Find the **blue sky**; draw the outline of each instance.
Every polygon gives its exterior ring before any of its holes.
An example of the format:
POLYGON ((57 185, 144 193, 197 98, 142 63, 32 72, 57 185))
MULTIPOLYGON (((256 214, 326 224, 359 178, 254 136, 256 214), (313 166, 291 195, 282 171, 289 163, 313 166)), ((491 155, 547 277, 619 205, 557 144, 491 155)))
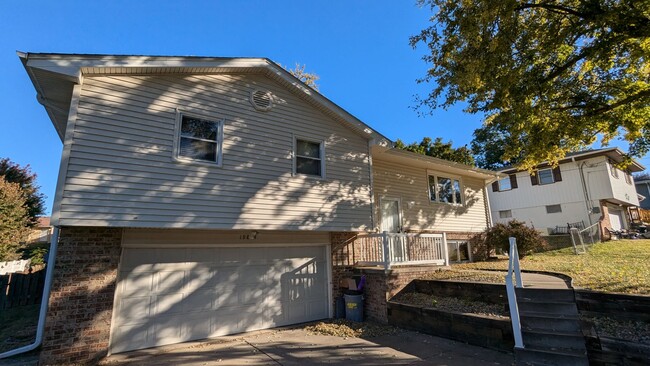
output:
POLYGON ((427 66, 421 59, 424 49, 413 50, 408 43, 408 38, 426 26, 430 15, 429 9, 417 7, 414 1, 377 0, 373 1, 247 1, 243 0, 215 1, 10 1, 0 1, 0 67, 4 72, 0 87, 0 104, 5 114, 1 121, 4 133, 0 143, 0 157, 7 157, 22 165, 30 164, 47 198, 48 213, 52 206, 62 146, 42 106, 36 101, 34 89, 15 51, 77 53, 267 57, 283 65, 293 67, 296 62, 305 64, 308 71, 318 73, 321 93, 389 138, 412 142, 428 136, 452 140, 455 146, 469 144, 473 130, 481 126, 481 116, 464 114, 460 106, 447 111, 436 111, 433 116, 421 117, 412 109, 414 94, 424 94, 431 86, 416 83, 416 79, 425 74, 427 66))

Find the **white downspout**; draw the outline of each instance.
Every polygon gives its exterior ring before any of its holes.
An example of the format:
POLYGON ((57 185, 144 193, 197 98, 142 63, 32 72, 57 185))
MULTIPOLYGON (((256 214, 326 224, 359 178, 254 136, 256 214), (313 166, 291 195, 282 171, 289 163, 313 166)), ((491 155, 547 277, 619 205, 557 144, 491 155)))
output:
POLYGON ((11 350, 0 354, 0 359, 31 351, 39 347, 43 339, 44 330, 49 298, 52 282, 56 255, 58 244, 59 228, 55 226, 53 230, 46 269, 46 274, 37 328, 36 338, 32 344, 11 350))

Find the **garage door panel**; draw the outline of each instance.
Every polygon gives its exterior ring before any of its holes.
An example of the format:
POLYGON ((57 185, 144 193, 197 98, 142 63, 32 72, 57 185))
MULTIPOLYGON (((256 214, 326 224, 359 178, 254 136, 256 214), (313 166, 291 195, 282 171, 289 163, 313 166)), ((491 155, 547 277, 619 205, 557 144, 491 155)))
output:
POLYGON ((157 317, 154 323, 154 345, 160 345, 183 342, 192 338, 188 335, 183 333, 183 325, 185 316, 182 314, 170 315, 166 314, 166 316, 161 316, 157 317))
POLYGON ((150 314, 152 298, 151 296, 141 296, 139 297, 131 297, 123 298, 119 301, 117 306, 118 310, 118 316, 116 320, 119 324, 141 323, 143 319, 149 318, 150 314))
POLYGON ((113 328, 112 345, 112 349, 116 352, 123 350, 140 349, 154 346, 152 336, 154 333, 154 329, 153 324, 139 322, 141 323, 125 324, 113 328))
POLYGON ((187 293, 186 297, 183 300, 183 311, 187 313, 194 312, 208 312, 217 308, 215 304, 218 298, 218 294, 215 292, 209 290, 205 291, 201 290, 196 291, 187 293))
POLYGON ((183 248, 147 249, 125 248, 122 262, 129 264, 120 268, 120 276, 116 298, 116 313, 112 336, 111 351, 115 353, 129 350, 266 328, 326 318, 329 310, 328 305, 325 251, 324 246, 308 247, 289 247, 251 247, 183 248), (138 342, 130 342, 129 337, 136 337, 138 342), (143 271, 149 265, 149 271, 143 271))
POLYGON ((184 293, 179 293, 175 294, 167 294, 157 295, 154 300, 155 302, 154 311, 152 315, 157 316, 161 315, 183 313, 184 311, 183 305, 184 303, 184 293))
POLYGON ((156 274, 155 279, 155 292, 158 294, 169 293, 173 293, 182 291, 185 283, 185 271, 161 271, 156 274))
POLYGON ((152 272, 131 272, 121 271, 120 275, 123 280, 121 280, 119 285, 121 292, 123 296, 142 295, 144 291, 144 293, 148 294, 152 292, 154 276, 156 274, 152 272))

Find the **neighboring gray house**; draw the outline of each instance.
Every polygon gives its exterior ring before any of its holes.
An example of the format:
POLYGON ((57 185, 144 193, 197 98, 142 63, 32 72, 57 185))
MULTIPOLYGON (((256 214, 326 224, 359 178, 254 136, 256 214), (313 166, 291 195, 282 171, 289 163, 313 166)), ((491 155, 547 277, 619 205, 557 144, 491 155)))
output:
POLYGON ((600 224, 600 232, 608 238, 608 229, 615 230, 628 229, 631 223, 630 210, 639 206, 639 200, 632 177, 630 173, 643 171, 644 167, 634 160, 625 172, 614 166, 624 158, 623 152, 617 148, 605 148, 568 154, 555 168, 545 163, 538 166, 534 174, 510 168, 504 168, 499 172, 509 176, 491 184, 489 197, 493 220, 504 223, 513 219, 525 222, 545 235, 556 233, 566 233, 568 224, 582 228, 600 224))
POLYGON ((650 211, 650 178, 643 177, 641 178, 634 178, 634 182, 636 189, 637 193, 642 196, 639 205, 639 207, 650 211))
MULTIPOLYGON (((339 294, 339 279, 357 263, 445 264, 471 256, 466 240, 489 226, 485 186, 496 179, 496 173, 391 148, 392 142, 269 60, 260 58, 165 57, 18 53, 64 146, 51 221, 58 233, 58 252, 41 356, 42 363, 84 362, 113 353, 327 318, 333 315, 333 297, 339 294), (383 252, 383 239, 390 243, 388 252, 383 252)), ((376 291, 367 298, 369 316, 384 321, 386 295, 376 291)), ((382 269, 377 276, 398 276, 382 269)))

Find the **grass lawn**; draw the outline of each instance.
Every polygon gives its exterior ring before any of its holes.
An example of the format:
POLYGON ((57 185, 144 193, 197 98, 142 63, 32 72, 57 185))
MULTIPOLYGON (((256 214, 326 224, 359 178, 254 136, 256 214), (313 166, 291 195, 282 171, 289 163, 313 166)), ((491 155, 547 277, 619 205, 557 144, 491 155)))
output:
POLYGON ((40 305, 30 305, 17 307, 0 311, 0 353, 30 344, 34 341, 40 306, 40 305))
MULTIPOLYGON (((596 244, 585 254, 575 255, 572 248, 568 248, 530 255, 521 260, 521 268, 525 270, 536 270, 563 273, 572 277, 574 281, 574 286, 599 291, 621 293, 650 295, 650 240, 619 240, 596 244)), ((508 263, 506 258, 500 260, 453 265, 452 269, 456 270, 477 269, 499 269, 506 270, 508 263)))

